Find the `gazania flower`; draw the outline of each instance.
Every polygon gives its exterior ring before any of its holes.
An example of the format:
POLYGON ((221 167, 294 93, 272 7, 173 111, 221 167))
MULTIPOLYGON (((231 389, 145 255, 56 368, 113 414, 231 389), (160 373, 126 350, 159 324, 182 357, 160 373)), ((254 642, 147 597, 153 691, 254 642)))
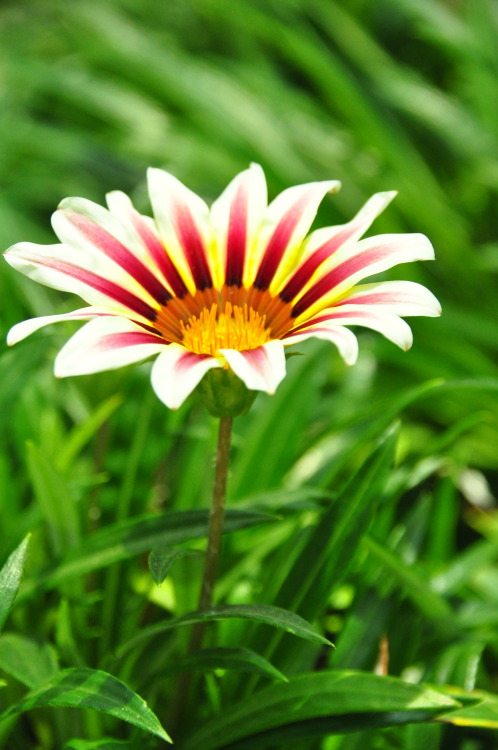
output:
POLYGON ((48 246, 20 243, 6 252, 6 259, 13 267, 40 283, 77 294, 91 305, 67 314, 40 317, 19 323, 9 332, 8 343, 12 345, 48 323, 66 320, 89 320, 64 346, 55 360, 55 374, 61 377, 114 369, 158 354, 152 368, 152 384, 159 398, 170 408, 178 408, 211 368, 228 368, 251 389, 273 393, 285 375, 285 348, 313 336, 333 342, 348 365, 357 360, 357 338, 347 326, 359 325, 376 330, 405 350, 413 343, 410 328, 400 316, 441 314, 438 302, 424 286, 404 280, 359 284, 363 279, 400 263, 434 258, 432 244, 422 234, 387 234, 359 240, 396 193, 376 193, 349 223, 308 232, 323 196, 340 188, 337 181, 317 182, 288 188, 267 206, 266 180, 261 168, 255 164, 237 176, 209 209, 205 202, 171 175, 158 169, 149 169, 149 189, 154 219, 140 215, 125 194, 114 191, 107 196, 108 210, 82 198, 65 198, 53 216, 53 227, 62 244, 48 246))

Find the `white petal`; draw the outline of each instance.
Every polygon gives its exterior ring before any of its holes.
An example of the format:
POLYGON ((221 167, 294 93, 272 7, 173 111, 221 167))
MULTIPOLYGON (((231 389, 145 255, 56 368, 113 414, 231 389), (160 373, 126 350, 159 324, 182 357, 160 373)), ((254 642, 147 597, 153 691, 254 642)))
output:
POLYGON ((151 375, 152 386, 159 399, 171 409, 178 409, 210 369, 222 366, 216 359, 207 355, 198 355, 177 344, 170 344, 160 355, 153 364, 151 375))
POLYGON ((340 226, 321 228, 310 234, 306 242, 305 250, 306 256, 310 255, 326 243, 333 241, 333 252, 337 251, 342 245, 349 244, 357 240, 367 231, 375 219, 389 204, 397 194, 397 191, 388 191, 374 194, 362 207, 352 220, 340 226))
POLYGON ((62 243, 80 257, 79 264, 94 271, 102 266, 101 276, 111 274, 113 279, 120 280, 128 288, 151 303, 164 301, 164 285, 152 264, 143 262, 144 250, 132 232, 127 231, 125 224, 117 219, 110 211, 88 200, 80 198, 65 198, 52 217, 52 225, 62 243), (88 256, 93 260, 90 264, 88 256))
POLYGON ((211 225, 209 208, 203 200, 172 175, 160 169, 149 168, 148 175, 149 193, 155 218, 164 244, 192 294, 198 289, 202 289, 209 285, 213 277, 213 265, 212 251, 216 246, 211 225))
POLYGON ((307 331, 309 326, 331 327, 357 325, 369 328, 380 333, 404 350, 408 350, 411 346, 413 339, 411 330, 408 324, 396 315, 379 310, 350 305, 343 309, 339 307, 331 310, 325 310, 302 326, 296 334, 307 331))
POLYGON ((252 390, 260 390, 273 394, 286 373, 286 368, 284 348, 282 341, 272 341, 255 349, 241 352, 230 349, 219 350, 235 374, 245 383, 246 387, 252 390))
POLYGON ((220 251, 220 265, 219 284, 241 284, 244 276, 244 271, 253 248, 256 233, 260 226, 267 204, 267 190, 264 172, 258 164, 251 164, 250 168, 237 175, 211 207, 211 218, 220 251))
POLYGON ((408 281, 389 281, 376 284, 367 284, 355 287, 350 295, 340 302, 341 309, 346 308, 349 304, 358 305, 374 309, 378 309, 391 312, 403 317, 415 315, 419 316, 436 317, 441 314, 441 307, 436 297, 427 288, 420 284, 408 281))
POLYGON ((284 345, 288 346, 297 344, 307 339, 312 337, 329 341, 335 345, 347 365, 352 365, 356 362, 358 354, 358 342, 356 336, 347 328, 339 326, 317 324, 298 333, 284 338, 284 345))
POLYGON ((76 294, 91 304, 109 306, 126 316, 131 311, 147 320, 154 320, 157 305, 148 304, 148 296, 137 284, 133 290, 129 283, 130 277, 96 250, 94 256, 89 252, 84 254, 73 248, 62 245, 39 245, 32 243, 19 243, 8 249, 4 255, 7 262, 14 268, 30 278, 49 287, 76 294))
POLYGON ((421 234, 402 234, 398 235, 381 235, 366 239, 343 247, 323 264, 294 304, 294 311, 298 319, 304 314, 308 317, 320 309, 331 306, 352 288, 359 281, 369 276, 385 271, 398 264, 413 261, 434 259, 434 249, 427 237, 421 234))
POLYGON ((96 308, 88 307, 68 313, 46 316, 41 316, 23 321, 13 326, 9 331, 7 335, 7 344, 10 346, 16 344, 44 326, 57 322, 76 320, 88 320, 94 317, 106 315, 112 315, 112 312, 103 308, 96 308))
POLYGON ((114 317, 93 319, 72 336, 57 356, 55 363, 55 376, 60 377, 88 374, 107 370, 111 370, 143 360, 162 351, 168 345, 158 337, 148 333, 142 328, 126 319, 114 317))
POLYGON ((135 209, 131 200, 126 194, 119 191, 113 191, 105 195, 110 213, 117 218, 126 229, 131 239, 130 245, 135 253, 142 261, 149 268, 159 277, 173 295, 182 296, 186 293, 186 289, 177 270, 172 262, 160 237, 159 232, 154 220, 141 214, 135 209))
POLYGON ((337 192, 341 184, 335 180, 297 185, 282 192, 267 208, 246 269, 244 284, 248 286, 254 283, 260 288, 265 289, 269 287, 272 291, 281 284, 281 279, 288 275, 290 267, 294 265, 302 243, 315 217, 319 205, 327 192, 337 192))

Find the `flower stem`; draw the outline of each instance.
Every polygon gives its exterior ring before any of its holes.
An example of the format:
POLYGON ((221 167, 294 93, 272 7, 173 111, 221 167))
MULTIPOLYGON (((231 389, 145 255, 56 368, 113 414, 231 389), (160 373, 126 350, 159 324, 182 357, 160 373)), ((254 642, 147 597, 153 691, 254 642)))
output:
MULTIPOLYGON (((221 417, 219 425, 219 429, 214 482, 208 529, 208 540, 203 577, 198 604, 198 610, 206 609, 212 606, 215 583, 221 546, 224 516, 232 424, 232 417, 221 417)), ((174 727, 179 724, 190 690, 192 673, 184 672, 179 679, 170 719, 174 727)), ((188 646, 188 654, 193 653, 201 648, 206 623, 200 622, 193 627, 188 646)))
MULTIPOLYGON (((222 539, 229 459, 232 425, 233 421, 231 417, 220 418, 214 482, 208 529, 208 541, 203 578, 199 599, 198 609, 202 610, 211 607, 213 602, 213 593, 215 584, 222 539)), ((199 623, 194 627, 189 645, 189 653, 199 649, 203 638, 205 623, 199 623)))

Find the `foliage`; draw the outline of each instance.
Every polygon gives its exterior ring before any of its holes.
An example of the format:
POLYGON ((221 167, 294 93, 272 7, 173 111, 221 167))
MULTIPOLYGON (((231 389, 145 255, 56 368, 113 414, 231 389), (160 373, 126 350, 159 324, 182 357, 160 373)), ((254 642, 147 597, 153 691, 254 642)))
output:
MULTIPOLYGON (((290 184, 319 179, 340 178, 343 191, 326 202, 317 219, 322 225, 348 220, 372 192, 396 188, 400 194, 372 231, 425 231, 436 246, 437 263, 395 269, 388 278, 410 278, 428 285, 444 305, 441 320, 414 319, 415 347, 406 355, 375 334, 362 333, 360 362, 348 371, 328 345, 306 343, 288 363, 289 375, 273 397, 259 395, 249 414, 236 420, 224 545, 214 611, 196 613, 217 426, 194 395, 179 412, 169 412, 152 396, 145 366, 56 382, 52 374, 54 354, 73 328, 62 324, 0 355, 0 606, 1 748, 136 749, 163 747, 166 730, 180 748, 410 749, 483 750, 496 745, 498 640, 497 593, 498 521, 494 501, 497 469, 496 280, 498 261, 493 208, 498 185, 497 16, 493 0, 447 3, 442 0, 330 0, 183 0, 177 3, 128 0, 15 0, 0 8, 1 62, 6 87, 0 131, 0 231, 4 248, 15 241, 53 242, 48 216, 63 196, 81 195, 101 203, 105 190, 124 189, 145 212, 144 172, 147 165, 164 166, 210 200, 251 160, 263 164, 273 195, 290 184), (187 655, 190 623, 209 620, 205 647, 196 657, 187 655), (193 673, 183 708, 177 695, 186 669, 193 673)), ((70 310, 63 296, 18 276, 5 265, 0 271, 3 333, 19 319, 70 310)))

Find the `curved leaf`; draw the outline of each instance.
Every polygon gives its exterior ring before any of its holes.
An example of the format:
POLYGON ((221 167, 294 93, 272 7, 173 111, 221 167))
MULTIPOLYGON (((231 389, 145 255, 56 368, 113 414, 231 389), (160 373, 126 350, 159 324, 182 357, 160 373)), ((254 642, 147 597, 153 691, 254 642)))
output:
POLYGON ((0 716, 0 722, 4 720, 35 708, 51 706, 89 708, 114 716, 171 743, 171 740, 143 699, 136 694, 122 682, 108 673, 96 670, 75 668, 61 671, 47 683, 26 695, 22 700, 5 711, 0 716))
POLYGON ((336 671, 301 675, 287 683, 278 683, 234 705, 211 721, 187 740, 182 750, 215 750, 251 747, 263 748, 285 737, 316 736, 358 730, 359 720, 373 721, 375 726, 385 726, 429 719, 458 706, 457 702, 448 696, 426 687, 403 682, 399 679, 352 671, 336 671))
POLYGON ((216 669, 233 670, 255 673, 262 676, 286 682, 288 681, 284 674, 277 669, 269 662, 261 656, 250 649, 242 648, 221 648, 203 649, 190 656, 175 662, 174 667, 165 671, 211 671, 216 669))
POLYGON ((0 668, 29 688, 34 688, 50 679, 58 670, 57 656, 54 648, 49 643, 40 643, 15 633, 4 633, 0 638, 0 668))
POLYGON ((299 616, 287 610, 277 607, 265 605, 223 605, 204 610, 191 613, 144 629, 136 636, 120 647, 117 652, 119 658, 139 644, 176 627, 195 624, 200 622, 217 621, 232 619, 239 619, 250 620, 266 624, 287 632, 304 639, 332 646, 333 644, 320 634, 305 620, 299 616))
MULTIPOLYGON (((157 544, 166 545, 175 545, 191 539, 203 537, 207 534, 208 510, 194 510, 142 516, 111 525, 93 535, 88 542, 72 552, 56 567, 43 574, 38 578, 27 581, 22 592, 23 599, 34 594, 39 589, 52 589, 64 581, 149 551, 157 544)), ((257 512, 247 511, 229 510, 226 515, 224 529, 225 533, 276 520, 274 516, 257 512)))

